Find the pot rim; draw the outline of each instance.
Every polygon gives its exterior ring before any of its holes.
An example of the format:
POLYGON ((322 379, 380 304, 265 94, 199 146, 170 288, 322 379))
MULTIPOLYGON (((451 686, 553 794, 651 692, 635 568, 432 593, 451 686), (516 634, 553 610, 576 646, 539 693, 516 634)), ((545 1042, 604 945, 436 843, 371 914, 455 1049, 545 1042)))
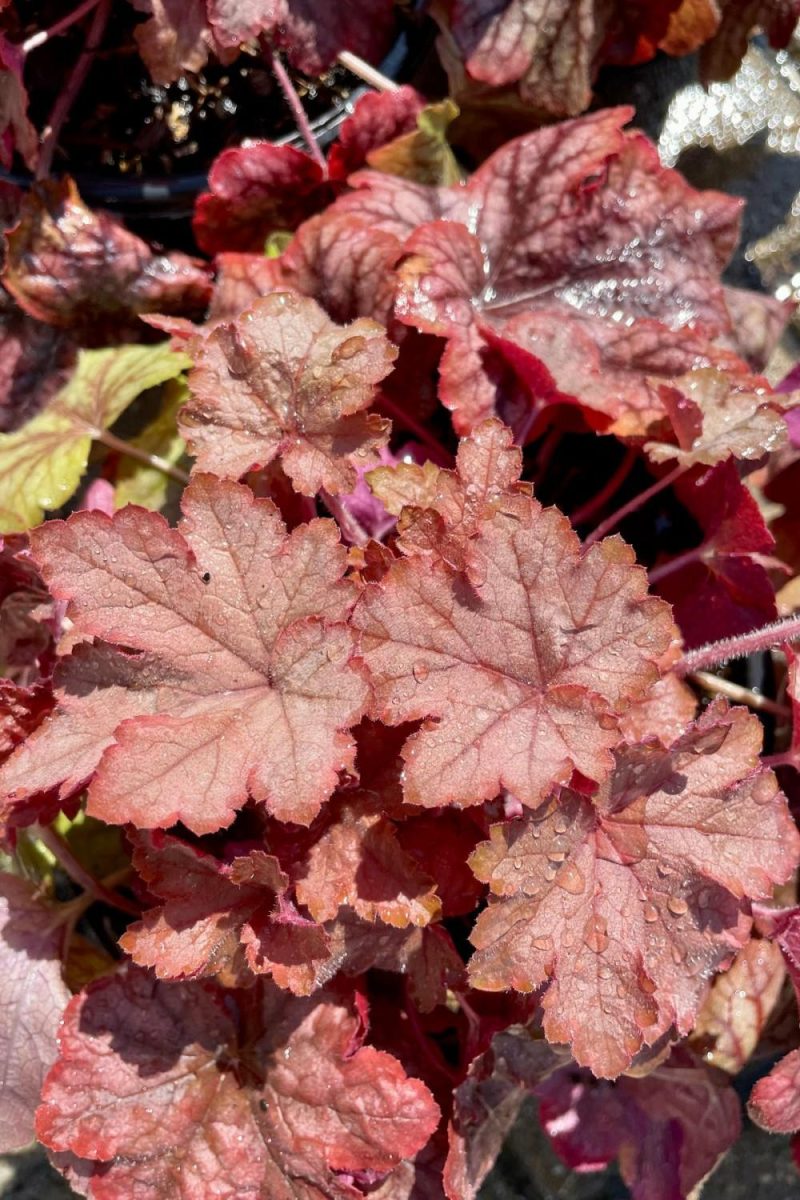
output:
MULTIPOLYGON (((173 176, 109 177, 90 171, 75 172, 73 176, 83 199, 94 205, 110 208, 123 214, 127 211, 132 215, 146 215, 154 220, 184 220, 195 197, 207 187, 208 171, 173 176)), ((311 121, 311 128, 319 145, 325 146, 334 140, 340 126, 351 113, 357 101, 371 90, 367 84, 361 84, 352 91, 346 100, 341 101, 311 121)), ((406 31, 402 29, 377 69, 393 80, 399 72, 409 54, 409 39, 406 31)), ((27 190, 33 182, 33 177, 26 172, 0 171, 0 180, 27 190)), ((274 145, 287 145, 302 149, 305 143, 299 131, 294 131, 274 140, 274 145)))

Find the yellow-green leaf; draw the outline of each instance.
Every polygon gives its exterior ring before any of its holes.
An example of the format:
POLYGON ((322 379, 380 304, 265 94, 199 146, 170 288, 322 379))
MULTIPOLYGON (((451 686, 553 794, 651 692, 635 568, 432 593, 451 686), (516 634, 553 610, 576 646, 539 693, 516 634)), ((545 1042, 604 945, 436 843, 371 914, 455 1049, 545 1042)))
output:
POLYGON ((462 173, 447 139, 447 129, 459 114, 459 109, 449 98, 428 106, 417 115, 417 130, 399 137, 367 154, 368 165, 382 172, 403 177, 429 186, 446 186, 461 183, 462 173))
POLYGON ((0 532, 20 532, 40 523, 44 512, 59 508, 75 493, 85 472, 92 440, 100 438, 134 399, 144 391, 175 377, 191 364, 189 359, 165 343, 154 346, 126 346, 110 349, 81 351, 73 376, 42 412, 14 433, 0 435, 0 532))
MULTIPOLYGON (((159 415, 136 437, 129 440, 131 445, 171 466, 175 466, 184 453, 185 444, 177 429, 177 412, 189 393, 184 380, 167 381, 159 415)), ((155 466, 149 466, 133 458, 123 457, 117 471, 115 495, 115 507, 119 508, 131 503, 157 511, 162 509, 167 500, 171 481, 164 471, 155 466)))

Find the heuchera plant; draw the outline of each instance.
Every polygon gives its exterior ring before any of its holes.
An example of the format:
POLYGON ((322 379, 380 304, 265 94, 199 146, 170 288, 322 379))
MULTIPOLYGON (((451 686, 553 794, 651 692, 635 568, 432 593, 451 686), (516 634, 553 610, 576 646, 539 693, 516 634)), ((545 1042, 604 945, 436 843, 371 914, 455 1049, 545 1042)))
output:
MULTIPOLYGON (((89 210, 70 179, 3 191, 5 250, 0 387, 0 792, 5 852, 0 888, 1 1147, 17 1148, 36 1135, 76 1191, 95 1200, 472 1200, 530 1094, 543 1131, 566 1164, 590 1172, 616 1160, 635 1200, 693 1196, 742 1128, 735 1077, 759 1067, 749 1112, 766 1129, 800 1132, 800 1055, 792 986, 800 994, 799 836, 794 818, 800 738, 793 582, 799 567, 791 386, 773 391, 762 372, 790 309, 724 286, 720 276, 738 238, 739 201, 690 188, 616 108, 512 139, 465 176, 446 138, 457 109, 404 88, 362 98, 326 157, 260 143, 223 152, 195 209, 195 236, 212 261, 154 250, 110 215, 89 210), (722 662, 779 648, 768 696, 718 672, 722 662)), ((478 80, 486 62, 560 111, 585 104, 592 72, 626 29, 629 59, 692 26, 737 43, 737 4, 563 5, 580 38, 586 78, 568 68, 569 98, 541 70, 563 71, 530 35, 540 4, 501 5, 455 3, 437 14, 478 80)), ((152 3, 140 43, 155 72, 270 33, 309 71, 351 36, 294 4, 152 3)), ((781 37, 792 5, 746 9, 781 37)), ((368 4, 341 8, 362 30, 368 4)))

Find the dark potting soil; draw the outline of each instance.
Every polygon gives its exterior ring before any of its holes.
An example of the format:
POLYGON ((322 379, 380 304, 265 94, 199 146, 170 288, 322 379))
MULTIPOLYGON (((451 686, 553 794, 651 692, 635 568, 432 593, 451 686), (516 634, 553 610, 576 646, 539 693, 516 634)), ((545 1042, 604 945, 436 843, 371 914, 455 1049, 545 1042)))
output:
MULTIPOLYGON (((53 164, 54 171, 127 178, 185 176, 205 172, 219 151, 246 138, 280 139, 295 133, 295 123, 269 68, 254 46, 226 67, 212 61, 198 74, 186 73, 171 86, 154 85, 141 59, 134 36, 135 27, 146 18, 127 3, 115 3, 103 39, 62 131, 53 164)), ((31 52, 25 65, 25 81, 30 99, 30 117, 38 129, 45 126, 52 108, 84 46, 89 16, 60 36, 31 52)), ((296 72, 289 71, 311 122, 346 101, 357 83, 338 65, 319 79, 309 79, 296 72)), ((3 31, 16 44, 65 16, 64 0, 32 0, 17 6, 21 20, 6 15, 3 31)))

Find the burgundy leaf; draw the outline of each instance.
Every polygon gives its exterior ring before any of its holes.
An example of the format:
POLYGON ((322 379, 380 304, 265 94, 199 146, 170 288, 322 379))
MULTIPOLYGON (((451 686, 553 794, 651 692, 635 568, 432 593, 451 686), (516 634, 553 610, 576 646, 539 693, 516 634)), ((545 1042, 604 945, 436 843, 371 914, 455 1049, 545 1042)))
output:
POLYGON ((688 649, 721 637, 734 636, 775 620, 776 614, 774 590, 766 568, 770 565, 774 542, 753 496, 741 481, 734 460, 728 460, 701 474, 692 471, 676 484, 676 494, 700 526, 703 540, 698 546, 675 559, 657 564, 652 574, 652 581, 661 595, 670 602, 688 649))
POLYGON ((0 1009, 0 1052, 3 1062, 0 1107, 0 1149, 4 1153, 26 1146, 33 1138, 33 1119, 44 1077, 56 1056, 56 1031, 70 995, 61 977, 61 955, 64 929, 51 907, 37 898, 34 886, 21 879, 4 873, 0 878, 0 968, 3 977, 2 1002, 0 1009))
POLYGON ((562 1057, 542 1039, 524 1026, 511 1026, 493 1037, 490 1048, 472 1063, 467 1077, 454 1092, 454 1111, 449 1133, 449 1152, 445 1169, 445 1189, 448 1200, 476 1200, 481 1184, 494 1164, 507 1134, 515 1122, 524 1099, 562 1063, 562 1057))
POLYGON ((215 160, 209 173, 209 191, 198 198, 193 219, 194 234, 200 248, 209 254, 230 251, 263 253, 266 238, 276 231, 292 231, 306 219, 326 206, 333 199, 333 191, 316 161, 300 150, 267 142, 256 142, 248 145, 225 149, 215 160))
POLYGON ((713 1170, 741 1132, 740 1101, 721 1073, 705 1065, 681 1047, 664 1063, 643 1078, 624 1078, 614 1083, 593 1080, 589 1074, 565 1067, 538 1086, 541 1120, 558 1153, 568 1165, 579 1170, 596 1170, 618 1157, 621 1172, 634 1200, 686 1200, 713 1170))
POLYGON ((134 35, 142 59, 147 67, 154 82, 163 85, 174 83, 184 72, 199 73, 206 64, 212 40, 207 20, 206 0, 133 0, 134 6, 140 11, 148 13, 150 19, 135 28, 134 35))
POLYGON ((137 319, 143 313, 157 312, 201 315, 211 294, 211 283, 201 262, 180 254, 158 255, 110 215, 89 210, 81 200, 72 180, 40 182, 22 201, 20 223, 7 235, 8 257, 2 281, 23 309, 31 316, 60 328, 72 330, 98 344, 141 328, 137 319))
POLYGON ((134 841, 134 867, 151 892, 166 902, 162 906, 146 911, 141 922, 131 924, 119 942, 138 965, 151 967, 161 979, 188 979, 217 974, 222 982, 235 986, 246 975, 242 939, 245 928, 269 923, 277 892, 285 891, 288 881, 274 857, 255 850, 226 864, 175 837, 157 834, 137 836, 134 841))
POLYGON ((22 77, 24 58, 19 49, 0 34, 0 164, 7 170, 12 169, 15 151, 31 171, 35 170, 38 151, 38 137, 36 129, 28 117, 28 97, 22 77))
POLYGON ((618 751, 616 772, 592 799, 565 789, 521 820, 498 824, 472 857, 473 869, 499 899, 480 915, 471 938, 478 950, 469 964, 473 985, 495 991, 512 986, 527 992, 550 980, 543 1002, 545 1031, 550 1041, 570 1043, 577 1061, 599 1075, 613 1077, 624 1071, 643 1045, 653 1045, 673 1024, 682 1034, 691 1030, 708 976, 729 960, 746 939, 750 924, 742 898, 771 896, 773 883, 787 879, 800 852, 800 839, 771 772, 754 773, 761 739, 760 724, 742 709, 726 710, 710 708, 668 751, 654 741, 618 751))
POLYGON ((227 826, 250 793, 282 818, 308 824, 333 790, 339 770, 352 765, 353 745, 345 730, 359 719, 366 699, 366 684, 350 663, 354 639, 344 623, 355 593, 342 578, 346 557, 333 522, 315 521, 288 536, 274 506, 239 485, 200 475, 183 494, 183 525, 172 531, 160 515, 130 506, 107 518, 96 512, 75 514, 66 522, 49 522, 33 534, 34 555, 54 593, 71 602, 72 640, 100 638, 110 645, 81 643, 64 662, 58 682, 59 710, 6 763, 0 787, 15 802, 58 787, 66 797, 90 779, 89 808, 100 819, 147 828, 168 826, 179 819, 198 834, 227 826))
POLYGON ((589 106, 594 76, 604 57, 623 62, 650 56, 666 32, 670 15, 679 5, 681 0, 614 0, 610 4, 592 0, 556 0, 556 4, 543 0, 451 0, 451 31, 472 78, 495 85, 519 82, 520 95, 532 108, 552 116, 576 115, 589 106))
POLYGON ((359 98, 351 115, 342 123, 338 138, 329 152, 328 165, 331 178, 345 180, 349 174, 366 165, 369 154, 400 136, 416 129, 416 118, 425 106, 425 98, 411 86, 403 85, 396 90, 387 92, 367 92, 359 98))
POLYGON ((97 1165, 87 1191, 92 1200, 124 1200, 135 1193, 149 1200, 199 1200, 212 1190, 226 1200, 349 1200, 361 1194, 345 1178, 371 1171, 380 1179, 425 1144, 438 1122, 438 1109, 424 1084, 408 1078, 393 1056, 360 1044, 358 1021, 346 1002, 331 992, 306 1000, 290 999, 268 983, 246 993, 227 993, 203 984, 163 984, 136 968, 93 985, 71 1002, 60 1034, 60 1058, 47 1078, 37 1119, 37 1135, 51 1150, 68 1151, 97 1165))
POLYGON ((316 77, 330 68, 340 50, 348 50, 368 60, 378 63, 389 47, 394 21, 392 0, 351 0, 345 5, 320 5, 309 0, 207 0, 209 17, 216 39, 224 46, 236 46, 265 32, 278 47, 285 50, 291 63, 301 71, 316 77))

